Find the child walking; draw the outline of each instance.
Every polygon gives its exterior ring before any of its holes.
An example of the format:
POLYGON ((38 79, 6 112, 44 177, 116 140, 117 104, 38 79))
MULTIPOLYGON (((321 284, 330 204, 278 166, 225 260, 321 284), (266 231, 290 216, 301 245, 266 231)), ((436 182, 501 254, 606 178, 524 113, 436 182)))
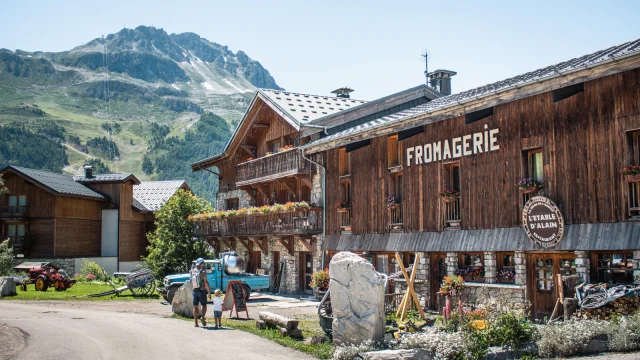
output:
POLYGON ((215 324, 215 328, 222 328, 221 321, 222 313, 224 309, 223 304, 223 300, 221 297, 221 290, 217 289, 214 291, 215 296, 212 301, 213 303, 214 316, 215 324))

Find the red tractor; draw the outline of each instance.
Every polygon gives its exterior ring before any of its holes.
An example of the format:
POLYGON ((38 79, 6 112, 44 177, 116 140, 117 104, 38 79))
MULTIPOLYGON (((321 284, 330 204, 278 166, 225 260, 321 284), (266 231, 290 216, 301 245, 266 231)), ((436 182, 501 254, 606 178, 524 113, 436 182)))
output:
POLYGON ((53 286, 56 291, 63 291, 71 287, 76 281, 70 279, 64 270, 62 270, 52 263, 42 264, 42 267, 34 267, 29 269, 28 272, 29 281, 35 284, 35 291, 46 291, 49 286, 53 286))

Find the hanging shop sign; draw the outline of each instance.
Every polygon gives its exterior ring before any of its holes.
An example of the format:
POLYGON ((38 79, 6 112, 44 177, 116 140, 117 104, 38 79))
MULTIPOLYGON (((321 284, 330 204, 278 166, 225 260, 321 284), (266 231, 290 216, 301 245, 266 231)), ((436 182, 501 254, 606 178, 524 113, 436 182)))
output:
POLYGON ((554 202, 547 198, 542 196, 537 196, 530 199, 524 206, 522 216, 523 226, 526 233, 529 238, 536 243, 546 248, 554 247, 562 240, 564 233, 564 220, 558 208, 554 202))
POLYGON ((489 129, 485 124, 485 131, 479 132, 441 141, 406 148, 406 166, 425 164, 437 161, 460 158, 466 156, 495 151, 499 150, 500 146, 498 140, 499 128, 489 129))

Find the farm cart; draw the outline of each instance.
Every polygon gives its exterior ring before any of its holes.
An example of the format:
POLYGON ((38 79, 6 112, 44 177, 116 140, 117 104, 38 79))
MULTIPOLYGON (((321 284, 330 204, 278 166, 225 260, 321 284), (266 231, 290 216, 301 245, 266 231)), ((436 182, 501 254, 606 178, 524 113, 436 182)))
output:
POLYGON ((17 270, 26 270, 28 273, 28 282, 35 284, 35 291, 46 291, 50 286, 54 287, 56 291, 65 291, 77 282, 70 279, 66 272, 53 263, 23 263, 13 268, 17 270))
MULTIPOLYGON (((155 278, 149 269, 143 269, 126 275, 125 280, 126 285, 117 288, 110 280, 107 280, 109 284, 113 287, 113 289, 105 292, 89 295, 89 297, 97 297, 115 294, 119 294, 127 290, 131 291, 134 297, 144 296, 148 296, 153 294, 156 288, 155 278)), ((109 279, 105 271, 104 273, 106 278, 109 279)))

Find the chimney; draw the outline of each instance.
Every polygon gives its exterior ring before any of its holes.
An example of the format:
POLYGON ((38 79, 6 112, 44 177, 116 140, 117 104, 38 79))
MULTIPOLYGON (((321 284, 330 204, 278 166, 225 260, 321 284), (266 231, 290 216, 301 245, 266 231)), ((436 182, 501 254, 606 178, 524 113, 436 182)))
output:
POLYGON ((350 93, 354 91, 355 90, 348 88, 350 87, 342 87, 331 92, 331 93, 336 94, 337 97, 344 98, 350 98, 350 93))
POLYGON ((84 166, 85 178, 92 178, 93 176, 92 172, 93 170, 92 166, 90 165, 86 165, 88 166, 84 166))
POLYGON ((457 73, 453 71, 440 69, 432 72, 427 73, 427 77, 428 85, 438 91, 444 95, 451 95, 451 77, 455 76, 457 73))

